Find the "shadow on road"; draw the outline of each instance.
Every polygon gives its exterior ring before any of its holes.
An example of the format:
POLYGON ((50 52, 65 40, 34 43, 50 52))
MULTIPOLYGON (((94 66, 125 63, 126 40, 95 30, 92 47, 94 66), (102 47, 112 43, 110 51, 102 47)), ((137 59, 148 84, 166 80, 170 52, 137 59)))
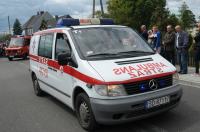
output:
MULTIPOLYGON (((170 111, 153 117, 146 119, 128 123, 125 124, 108 126, 104 125, 100 125, 96 131, 94 132, 176 132, 185 130, 189 128, 191 128, 191 126, 200 121, 200 115, 199 111, 194 110, 193 107, 189 106, 185 101, 181 101, 181 102, 178 107, 170 111)), ((53 97, 49 95, 47 95, 47 98, 57 105, 62 108, 67 112, 68 112, 76 117, 74 113, 70 108, 53 97)))
POLYGON ((170 112, 165 113, 146 119, 129 123, 127 124, 111 126, 102 126, 97 130, 94 132, 178 132, 191 128, 191 126, 200 121, 200 113, 197 111, 196 111, 185 103, 183 102, 181 102, 179 106, 173 110, 169 111, 170 112), (182 109, 183 107, 185 112, 182 111, 182 109))

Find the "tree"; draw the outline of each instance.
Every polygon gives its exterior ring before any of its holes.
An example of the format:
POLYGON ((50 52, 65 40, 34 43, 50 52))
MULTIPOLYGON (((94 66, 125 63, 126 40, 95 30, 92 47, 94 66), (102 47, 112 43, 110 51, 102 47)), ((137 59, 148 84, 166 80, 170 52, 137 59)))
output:
POLYGON ((21 35, 22 33, 22 29, 21 24, 18 19, 16 19, 13 26, 13 34, 16 35, 21 35))
POLYGON ((191 10, 189 8, 186 3, 187 2, 183 2, 183 3, 180 8, 179 11, 179 16, 181 24, 181 26, 185 29, 193 28, 195 26, 196 22, 195 16, 191 10))
POLYGON ((136 29, 139 29, 141 25, 145 24, 148 27, 154 25, 158 25, 159 27, 163 27, 163 25, 162 25, 166 19, 167 17, 168 19, 169 11, 165 8, 166 6, 166 0, 108 0, 107 4, 108 6, 108 12, 110 16, 114 19, 117 24, 121 24, 126 25, 132 27, 136 29))
POLYGON ((110 14, 111 18, 113 18, 115 22, 115 23, 120 24, 126 25, 128 26, 132 26, 133 28, 133 22, 134 24, 133 17, 133 13, 132 15, 134 8, 134 2, 131 0, 110 0, 107 2, 108 6, 108 13, 110 14))
POLYGON ((47 21, 43 19, 42 20, 41 24, 39 28, 40 30, 44 30, 48 28, 47 21))
POLYGON ((2 34, 4 35, 0 35, 0 41, 5 42, 10 40, 11 36, 10 34, 2 34))
POLYGON ((103 13, 99 10, 98 9, 95 13, 95 18, 109 18, 109 14, 106 13, 102 14, 103 13))
POLYGON ((166 30, 166 26, 168 25, 172 25, 174 28, 176 25, 180 25, 179 18, 174 14, 172 14, 170 13, 167 18, 166 17, 162 24, 162 31, 166 30))

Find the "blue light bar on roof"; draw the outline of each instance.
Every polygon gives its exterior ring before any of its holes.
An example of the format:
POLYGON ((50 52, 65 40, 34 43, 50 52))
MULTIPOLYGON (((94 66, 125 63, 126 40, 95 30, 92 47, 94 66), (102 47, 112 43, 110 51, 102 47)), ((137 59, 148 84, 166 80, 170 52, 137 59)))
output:
POLYGON ((103 25, 114 25, 114 21, 111 19, 106 19, 108 18, 104 19, 100 19, 100 24, 103 25))
POLYGON ((81 19, 65 18, 61 18, 63 19, 59 19, 56 25, 56 27, 68 27, 72 26, 85 25, 113 25, 114 23, 112 19, 100 19, 96 18, 88 19, 81 19))
POLYGON ((60 19, 59 19, 56 25, 56 27, 63 27, 76 26, 80 25, 79 19, 66 18, 62 19, 64 18, 60 19))

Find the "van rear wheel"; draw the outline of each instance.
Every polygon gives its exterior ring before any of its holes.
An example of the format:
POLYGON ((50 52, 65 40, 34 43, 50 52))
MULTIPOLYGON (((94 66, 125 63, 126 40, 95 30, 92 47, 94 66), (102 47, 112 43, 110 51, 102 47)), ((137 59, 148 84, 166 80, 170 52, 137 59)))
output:
POLYGON ((23 55, 23 60, 27 60, 28 58, 27 59, 28 55, 26 54, 23 55))
POLYGON ((44 94, 44 93, 40 88, 38 80, 36 76, 37 75, 33 75, 32 79, 33 83, 34 92, 36 96, 43 96, 44 94))
POLYGON ((84 93, 79 93, 81 94, 77 95, 75 104, 76 108, 76 114, 79 122, 82 128, 84 128, 86 130, 90 131, 94 130, 97 126, 97 124, 94 116, 92 110, 90 103, 89 97, 84 93))

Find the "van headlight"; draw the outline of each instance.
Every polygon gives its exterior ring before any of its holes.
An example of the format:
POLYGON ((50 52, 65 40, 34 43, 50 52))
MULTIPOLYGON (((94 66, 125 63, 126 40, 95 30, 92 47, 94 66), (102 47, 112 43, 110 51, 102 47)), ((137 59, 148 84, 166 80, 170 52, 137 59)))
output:
POLYGON ((127 94, 123 85, 95 85, 94 87, 96 91, 99 95, 106 96, 114 97, 119 96, 126 96, 127 94))
POLYGON ((179 74, 176 72, 177 73, 173 74, 173 85, 179 84, 179 74))

